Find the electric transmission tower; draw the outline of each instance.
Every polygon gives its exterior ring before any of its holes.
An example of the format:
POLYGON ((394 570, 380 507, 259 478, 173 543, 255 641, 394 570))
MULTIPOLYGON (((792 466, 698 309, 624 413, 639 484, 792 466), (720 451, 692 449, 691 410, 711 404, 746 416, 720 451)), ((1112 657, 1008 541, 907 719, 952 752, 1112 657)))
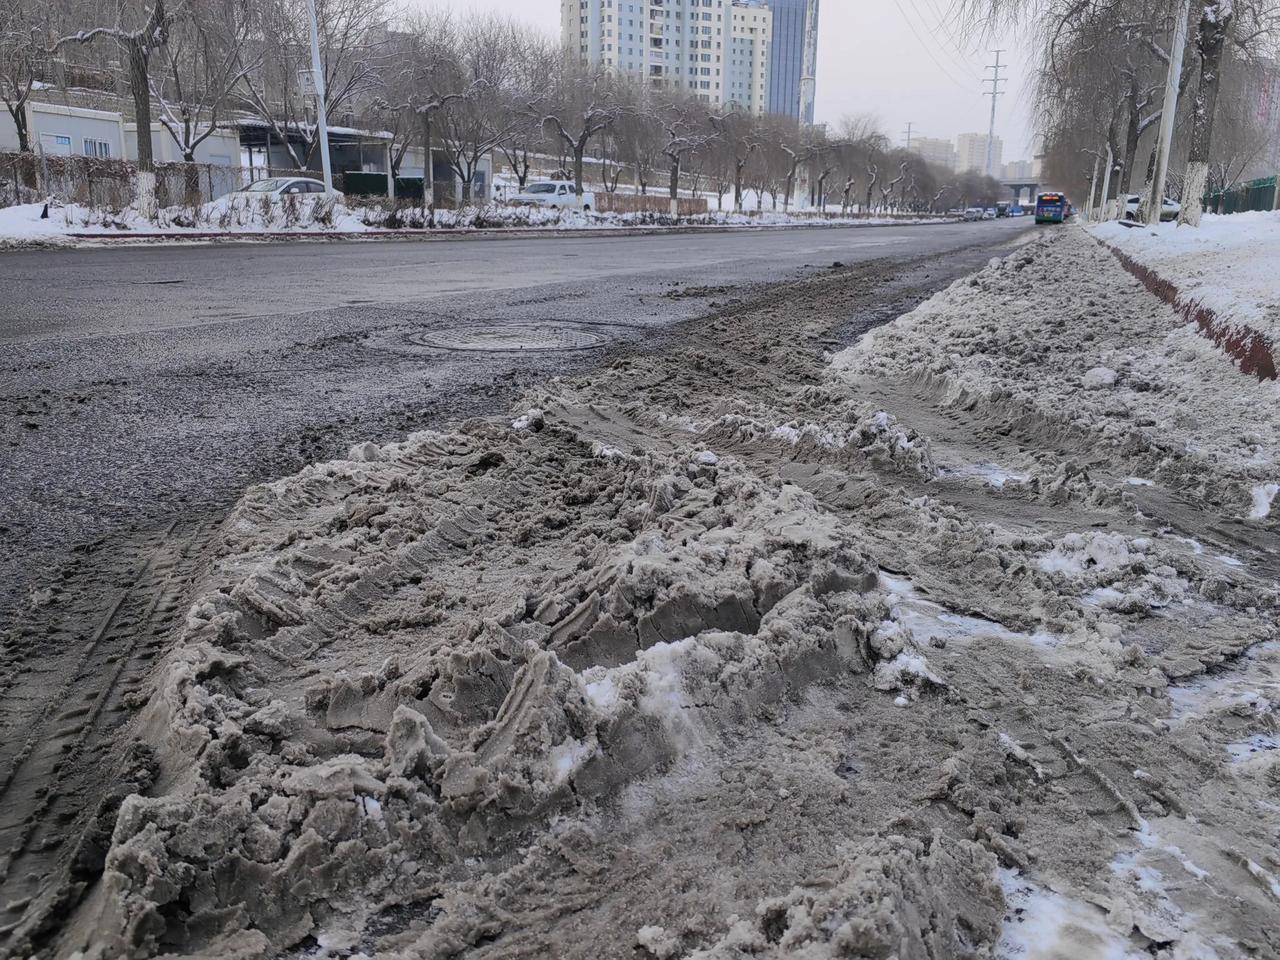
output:
POLYGON ((907 128, 904 133, 905 139, 905 148, 908 152, 911 150, 913 133, 913 122, 908 121, 907 124, 907 128))
POLYGON ((984 90, 983 96, 991 96, 991 109, 989 130, 987 143, 985 173, 989 176, 994 176, 992 170, 994 154, 994 137, 997 103, 1000 96, 1004 95, 1004 91, 1000 89, 1000 84, 1006 80, 1001 75, 1001 71, 1005 65, 1000 64, 1000 56, 1004 49, 998 49, 994 51, 995 57, 995 64, 986 66, 987 70, 993 71, 993 77, 984 79, 982 84, 991 84, 991 90, 984 90))

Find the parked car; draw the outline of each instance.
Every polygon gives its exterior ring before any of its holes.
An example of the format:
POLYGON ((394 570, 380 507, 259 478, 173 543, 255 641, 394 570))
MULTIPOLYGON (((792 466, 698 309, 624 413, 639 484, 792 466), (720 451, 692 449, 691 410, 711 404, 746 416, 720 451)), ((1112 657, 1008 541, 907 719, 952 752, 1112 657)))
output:
POLYGON ((983 217, 983 209, 975 207, 971 207, 964 210, 963 218, 967 222, 980 221, 983 217))
MULTIPOLYGON (((327 192, 323 182, 308 177, 273 177, 255 181, 242 190, 235 192, 232 196, 253 198, 270 197, 274 199, 287 196, 323 194, 327 192)), ((342 199, 343 194, 335 189, 329 195, 342 199)))
MULTIPOLYGON (((1163 202, 1160 217, 1161 221, 1171 221, 1177 219, 1180 213, 1180 203, 1165 196, 1163 202)), ((1131 194, 1126 197, 1125 212, 1125 217, 1129 219, 1137 219, 1142 197, 1138 194, 1131 194)))
POLYGON ((998 215, 996 208, 987 208, 982 214, 981 219, 985 221, 988 220, 996 220, 998 215))
POLYGON ((1021 217, 1025 215, 1025 211, 1023 207, 1019 205, 1015 205, 1010 207, 1009 214, 1010 217, 1021 217))
MULTIPOLYGON (((574 208, 579 206, 579 197, 575 183, 571 181, 554 180, 531 183, 521 192, 511 197, 510 202, 518 206, 533 206, 549 208, 574 208)), ((595 196, 593 192, 584 191, 581 196, 581 209, 589 211, 595 208, 595 196)))

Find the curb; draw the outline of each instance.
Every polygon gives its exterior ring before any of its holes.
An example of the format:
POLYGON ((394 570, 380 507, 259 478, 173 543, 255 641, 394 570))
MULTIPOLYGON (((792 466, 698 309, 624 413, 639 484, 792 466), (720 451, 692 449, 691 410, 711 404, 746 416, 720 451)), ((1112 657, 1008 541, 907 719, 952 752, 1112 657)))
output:
POLYGON ((1216 312, 1197 301, 1183 298, 1175 284, 1103 240, 1095 237, 1095 241, 1113 254, 1126 271, 1139 280, 1148 291, 1182 315, 1187 322, 1195 322, 1200 333, 1237 362, 1242 373, 1255 376, 1260 380, 1277 380, 1276 344, 1270 338, 1243 324, 1229 324, 1221 319, 1216 312))
POLYGON ((396 241, 443 242, 465 240, 610 238, 709 233, 740 233, 810 229, 870 229, 895 227, 948 225, 960 222, 951 218, 927 221, 909 221, 885 223, 821 223, 742 225, 707 225, 599 228, 578 228, 558 230, 543 228, 492 228, 425 231, 409 229, 371 232, 319 232, 313 233, 247 232, 233 233, 211 232, 173 234, 169 233, 70 233, 62 235, 71 239, 124 245, 136 241, 176 243, 191 242, 247 242, 396 241))

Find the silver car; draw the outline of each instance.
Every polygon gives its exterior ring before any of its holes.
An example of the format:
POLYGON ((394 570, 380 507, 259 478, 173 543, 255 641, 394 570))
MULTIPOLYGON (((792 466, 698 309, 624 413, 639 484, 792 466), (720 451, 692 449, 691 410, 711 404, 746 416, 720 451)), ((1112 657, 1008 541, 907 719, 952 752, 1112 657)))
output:
POLYGON ((339 198, 344 196, 339 190, 327 191, 323 182, 307 177, 273 177, 256 181, 232 195, 254 198, 268 197, 276 199, 288 196, 326 194, 339 198))

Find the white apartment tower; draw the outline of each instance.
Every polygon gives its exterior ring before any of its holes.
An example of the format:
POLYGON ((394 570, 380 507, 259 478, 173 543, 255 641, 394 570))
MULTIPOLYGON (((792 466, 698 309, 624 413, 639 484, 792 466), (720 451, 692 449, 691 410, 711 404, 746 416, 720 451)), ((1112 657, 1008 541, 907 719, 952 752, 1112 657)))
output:
POLYGON ((717 107, 735 104, 755 114, 764 114, 768 104, 772 13, 764 0, 562 0, 562 34, 566 48, 590 65, 639 77, 656 87, 684 90, 717 107))

